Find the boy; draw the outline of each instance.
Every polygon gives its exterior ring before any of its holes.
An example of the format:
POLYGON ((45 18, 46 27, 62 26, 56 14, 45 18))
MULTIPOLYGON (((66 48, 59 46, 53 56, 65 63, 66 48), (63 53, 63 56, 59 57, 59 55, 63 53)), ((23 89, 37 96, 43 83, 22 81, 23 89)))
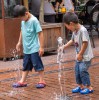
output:
POLYGON ((37 73, 38 71, 40 80, 39 83, 35 86, 38 88, 44 88, 46 86, 45 82, 43 78, 44 72, 44 67, 42 62, 40 56, 42 56, 44 52, 44 46, 43 33, 39 22, 36 17, 35 17, 31 14, 29 12, 25 7, 21 5, 17 5, 16 7, 15 5, 14 11, 14 15, 21 18, 22 19, 21 26, 21 30, 19 40, 16 46, 17 51, 19 52, 20 51, 20 47, 22 43, 24 56, 23 63, 23 68, 22 77, 20 81, 14 84, 13 83, 13 87, 24 87, 28 85, 25 82, 27 76, 30 70, 31 72, 33 68, 34 68, 37 73))
MULTIPOLYGON (((71 91, 73 92, 71 93, 76 93, 80 92, 82 94, 88 94, 93 92, 93 88, 91 86, 90 80, 89 76, 88 69, 91 63, 91 59, 93 58, 93 54, 90 41, 88 33, 85 27, 84 26, 79 24, 78 18, 76 14, 72 12, 68 12, 64 15, 63 19, 65 27, 73 32, 72 34, 72 38, 71 39, 68 43, 63 46, 64 49, 66 49, 66 48, 74 43, 75 44, 76 54, 76 60, 75 69, 76 83, 79 85, 71 91)), ((60 47, 59 49, 61 49, 60 47)))

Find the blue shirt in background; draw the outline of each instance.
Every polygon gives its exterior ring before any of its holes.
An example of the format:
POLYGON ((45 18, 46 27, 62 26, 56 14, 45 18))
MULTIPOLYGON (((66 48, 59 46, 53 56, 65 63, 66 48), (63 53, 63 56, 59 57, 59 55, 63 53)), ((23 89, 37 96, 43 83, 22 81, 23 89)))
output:
POLYGON ((40 44, 39 43, 38 32, 41 32, 42 30, 42 29, 39 22, 37 18, 32 15, 31 14, 31 18, 27 21, 22 21, 21 24, 22 40, 23 46, 23 53, 28 54, 34 53, 39 51, 40 44))

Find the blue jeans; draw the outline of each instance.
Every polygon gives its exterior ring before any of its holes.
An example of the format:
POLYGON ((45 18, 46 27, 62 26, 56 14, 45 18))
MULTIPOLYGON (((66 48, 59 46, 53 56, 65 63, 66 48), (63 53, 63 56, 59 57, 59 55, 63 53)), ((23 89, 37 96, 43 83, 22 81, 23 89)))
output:
POLYGON ((85 86, 90 86, 91 82, 90 84, 90 79, 88 71, 89 66, 90 68, 91 62, 91 61, 78 62, 76 61, 75 69, 76 83, 79 84, 83 84, 85 86))

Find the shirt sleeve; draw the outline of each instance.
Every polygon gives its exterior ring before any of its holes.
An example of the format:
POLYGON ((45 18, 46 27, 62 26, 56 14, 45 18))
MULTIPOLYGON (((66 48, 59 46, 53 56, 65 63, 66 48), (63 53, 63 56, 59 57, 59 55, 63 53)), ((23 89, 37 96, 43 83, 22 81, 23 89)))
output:
POLYGON ((89 35, 87 30, 83 30, 85 31, 82 31, 82 41, 88 41, 89 39, 89 35))
POLYGON ((38 20, 36 18, 33 23, 33 25, 35 28, 36 33, 43 31, 42 30, 41 26, 38 20))

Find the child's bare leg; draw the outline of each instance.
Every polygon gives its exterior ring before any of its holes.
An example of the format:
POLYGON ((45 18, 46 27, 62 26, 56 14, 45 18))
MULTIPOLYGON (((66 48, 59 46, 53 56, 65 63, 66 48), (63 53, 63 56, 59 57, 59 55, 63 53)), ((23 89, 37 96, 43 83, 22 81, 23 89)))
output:
POLYGON ((25 82, 27 76, 29 72, 30 71, 23 71, 22 73, 22 77, 20 81, 18 82, 22 83, 25 82))
POLYGON ((40 71, 38 72, 39 74, 40 81, 38 82, 43 83, 45 82, 44 79, 44 71, 40 71))

